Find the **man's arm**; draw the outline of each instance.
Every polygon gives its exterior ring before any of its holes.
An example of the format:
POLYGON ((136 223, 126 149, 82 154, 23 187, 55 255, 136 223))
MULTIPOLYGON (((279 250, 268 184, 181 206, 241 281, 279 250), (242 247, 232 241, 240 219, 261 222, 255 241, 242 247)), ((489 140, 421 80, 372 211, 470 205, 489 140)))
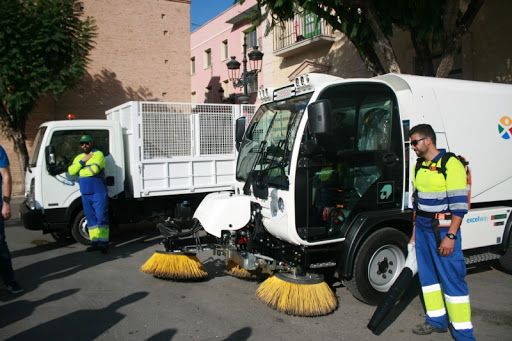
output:
MULTIPOLYGON (((447 233, 450 233, 456 235, 461 225, 464 216, 468 210, 468 200, 466 174, 466 170, 460 161, 453 157, 447 161, 446 168, 446 174, 447 196, 449 209, 452 214, 451 223, 447 233)), ((444 256, 448 256, 453 252, 456 240, 445 237, 442 241, 439 247, 439 253, 444 256)))
POLYGON ((82 168, 83 166, 84 165, 80 162, 83 154, 79 154, 79 155, 75 157, 72 163, 68 168, 68 173, 72 176, 73 176, 77 175, 82 168))
POLYGON ((0 174, 2 177, 2 194, 3 198, 2 211, 2 216, 4 220, 10 219, 11 215, 11 209, 10 202, 12 190, 12 181, 11 176, 10 169, 9 166, 0 168, 0 174))

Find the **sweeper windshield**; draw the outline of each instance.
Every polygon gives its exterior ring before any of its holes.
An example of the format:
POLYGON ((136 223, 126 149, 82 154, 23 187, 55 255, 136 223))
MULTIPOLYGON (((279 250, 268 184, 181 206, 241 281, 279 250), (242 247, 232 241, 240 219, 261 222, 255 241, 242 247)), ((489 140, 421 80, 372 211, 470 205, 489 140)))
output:
POLYGON ((240 153, 238 159, 236 176, 239 181, 247 181, 249 174, 252 170, 259 171, 267 171, 267 184, 271 186, 286 189, 288 188, 288 179, 290 159, 299 124, 303 114, 313 93, 303 95, 283 101, 274 102, 262 105, 255 114, 248 128, 241 146, 240 153))

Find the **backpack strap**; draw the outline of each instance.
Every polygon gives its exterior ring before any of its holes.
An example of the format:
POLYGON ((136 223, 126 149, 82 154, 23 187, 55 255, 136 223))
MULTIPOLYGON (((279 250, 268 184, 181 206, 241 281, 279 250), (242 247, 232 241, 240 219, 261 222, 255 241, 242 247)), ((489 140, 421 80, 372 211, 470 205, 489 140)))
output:
POLYGON ((422 163, 426 160, 424 158, 420 157, 418 157, 416 161, 415 170, 415 178, 416 178, 419 171, 422 167, 422 163))
POLYGON ((447 174, 446 176, 446 174, 447 168, 446 170, 446 165, 448 161, 451 157, 457 157, 454 153, 450 152, 446 152, 441 158, 440 161, 441 161, 439 166, 439 162, 436 164, 438 164, 437 169, 438 173, 444 174, 443 175, 446 181, 447 174))

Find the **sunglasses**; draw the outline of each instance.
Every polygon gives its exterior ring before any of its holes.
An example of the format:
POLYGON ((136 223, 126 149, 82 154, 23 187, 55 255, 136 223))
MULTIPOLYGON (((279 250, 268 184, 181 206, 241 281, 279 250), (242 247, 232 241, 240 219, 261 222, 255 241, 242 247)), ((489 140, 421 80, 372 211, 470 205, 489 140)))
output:
POLYGON ((417 146, 419 142, 426 139, 426 137, 423 138, 415 140, 411 140, 410 142, 412 146, 417 146))
POLYGON ((80 142, 81 147, 83 145, 90 145, 90 142, 80 142))

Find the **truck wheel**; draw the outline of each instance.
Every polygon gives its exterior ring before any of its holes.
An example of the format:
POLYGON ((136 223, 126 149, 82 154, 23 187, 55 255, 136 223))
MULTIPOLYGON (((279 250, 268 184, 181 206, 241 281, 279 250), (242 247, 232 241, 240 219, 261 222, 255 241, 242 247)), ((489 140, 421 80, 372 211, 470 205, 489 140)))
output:
POLYGON ((512 274, 512 246, 509 246, 509 247, 506 253, 499 258, 499 262, 502 268, 508 273, 512 274))
POLYGON ((61 231, 57 232, 53 232, 51 233, 50 234, 58 244, 65 245, 66 245, 70 244, 74 242, 74 238, 73 237, 69 231, 61 231))
POLYGON ((87 221, 85 216, 82 210, 80 210, 76 215, 72 223, 71 229, 71 233, 74 239, 78 242, 84 245, 88 245, 90 244, 90 240, 87 227, 87 221))
POLYGON ((363 243, 357 254, 354 265, 354 274, 351 280, 344 281, 345 285, 356 298, 370 305, 377 305, 392 285, 400 273, 405 263, 408 239, 405 234, 393 228, 388 227, 379 230, 370 235, 368 239, 363 243))

